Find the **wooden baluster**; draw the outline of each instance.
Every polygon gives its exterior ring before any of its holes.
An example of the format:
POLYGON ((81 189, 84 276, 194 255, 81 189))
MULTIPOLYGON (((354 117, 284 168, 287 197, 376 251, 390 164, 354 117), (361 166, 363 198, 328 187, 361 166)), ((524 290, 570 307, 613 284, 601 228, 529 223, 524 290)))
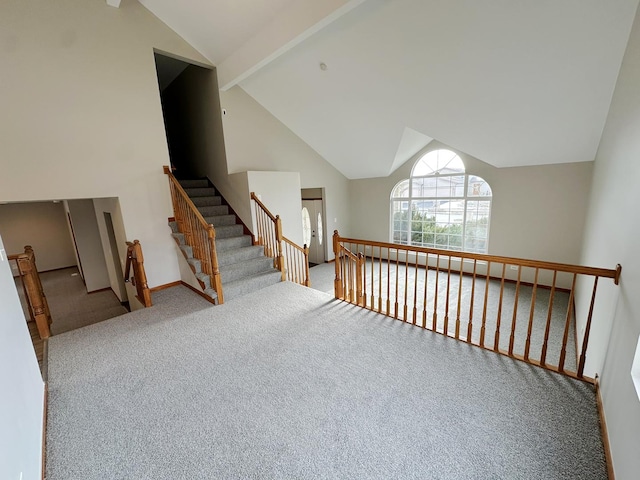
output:
POLYGON ((408 250, 404 250, 405 256, 405 269, 404 294, 403 317, 402 321, 407 322, 408 320, 408 293, 409 289, 408 278, 408 258, 409 254, 408 250))
MULTIPOLYGON (((367 305, 367 294, 366 296, 367 280, 366 257, 367 256, 358 251, 358 257, 360 262, 361 258, 360 255, 363 255, 362 260, 364 262, 362 265, 362 296, 361 294, 362 300, 362 305, 365 309, 367 305)), ((366 253, 366 247, 362 247, 365 249, 366 253)), ((359 246, 358 249, 359 251, 359 246)))
POLYGON ((513 351, 515 339, 515 333, 517 321, 517 314, 519 295, 519 290, 521 279, 522 266, 518 265, 518 272, 514 302, 513 314, 511 327, 509 347, 509 355, 511 356, 513 355, 513 351))
POLYGON ((395 283, 396 281, 395 290, 395 303, 394 318, 398 320, 399 312, 398 296, 399 294, 399 287, 398 283, 399 279, 398 277, 399 273, 399 250, 395 248, 395 256, 396 254, 395 263, 395 283))
POLYGON ((335 269, 334 292, 335 298, 339 299, 343 299, 343 287, 341 271, 341 260, 342 254, 340 250, 339 239, 339 235, 337 230, 334 230, 333 239, 333 249, 335 261, 335 269))
POLYGON ((506 269, 506 265, 507 264, 503 263, 501 278, 498 309, 496 321, 496 328, 494 340, 494 351, 499 351, 500 330, 501 324, 501 319, 503 303, 504 286, 505 282, 506 269))
POLYGON ((451 272, 451 257, 449 254, 448 259, 447 279, 446 294, 446 303, 445 307, 444 328, 444 335, 448 335, 449 312, 450 298, 450 294, 451 272))
POLYGON ((378 307, 377 311, 378 313, 382 313, 382 307, 383 303, 382 296, 382 247, 379 247, 379 251, 378 272, 378 307))
POLYGON ((566 347, 569 335, 570 328, 573 311, 573 306, 575 287, 576 282, 577 274, 573 273, 573 279, 569 299, 565 324, 562 347, 561 349, 558 369, 560 372, 564 372, 564 366, 566 355, 566 347))
POLYGON ((375 284, 374 277, 375 255, 375 247, 371 245, 371 270, 370 274, 371 290, 371 294, 370 299, 371 309, 374 310, 375 308, 375 297, 374 292, 375 284))
POLYGON ((427 315, 427 303, 428 281, 429 266, 428 261, 429 257, 427 252, 425 255, 425 276, 423 296, 423 301, 422 324, 422 328, 426 329, 427 315))
POLYGON ((485 288, 483 309, 481 329, 480 334, 480 346, 484 348, 485 332, 486 328, 487 308, 489 291, 490 283, 490 277, 491 263, 489 260, 487 263, 486 279, 485 288))
POLYGON ((436 267, 435 284, 434 301, 432 321, 432 329, 434 332, 437 331, 437 307, 438 301, 439 279, 439 272, 440 254, 437 254, 436 259, 436 267))
POLYGON ((356 263, 357 272, 356 273, 357 302, 358 305, 365 307, 366 296, 363 289, 363 276, 366 272, 365 263, 365 258, 363 252, 358 252, 356 263))
POLYGON ((472 279, 472 286, 471 291, 469 313, 469 317, 467 329, 467 340, 466 338, 467 343, 472 343, 473 316, 473 312, 475 296, 475 290, 477 267, 477 261, 475 258, 474 261, 472 279))
POLYGON ((460 329, 461 325, 460 319, 462 298, 463 280, 463 270, 464 262, 463 258, 460 258, 459 284, 458 287, 458 296, 456 316, 455 336, 456 340, 460 338, 460 329))
POLYGON ((390 296, 390 249, 391 248, 387 247, 387 288, 386 309, 386 316, 390 316, 391 309, 390 296))
POLYGON ((551 325, 553 306, 556 287, 557 273, 554 269, 548 308, 546 325, 545 330, 541 356, 541 365, 544 366, 546 365, 546 358, 551 325))
POLYGON ((598 281, 598 275, 594 279, 594 284, 591 297, 590 306, 584 333, 579 361, 577 374, 578 378, 583 378, 584 370, 586 359, 586 355, 588 344, 595 301, 596 294, 598 281))
POLYGON ((418 295, 417 291, 418 283, 418 274, 419 276, 418 267, 418 254, 416 251, 415 255, 414 270, 414 296, 413 313, 412 324, 416 326, 417 318, 417 299, 418 295))
POLYGON ((141 297, 143 305, 146 307, 152 306, 151 297, 144 268, 144 259, 141 246, 139 240, 134 240, 135 258, 135 264, 138 266, 134 270, 136 277, 138 295, 141 297))
POLYGON ((539 268, 535 268, 534 283, 532 290, 532 296, 530 310, 529 321, 526 341, 525 348, 525 353, 524 355, 525 361, 529 361, 529 355, 531 343, 531 337, 533 325, 535 305, 537 289, 539 270, 539 268))

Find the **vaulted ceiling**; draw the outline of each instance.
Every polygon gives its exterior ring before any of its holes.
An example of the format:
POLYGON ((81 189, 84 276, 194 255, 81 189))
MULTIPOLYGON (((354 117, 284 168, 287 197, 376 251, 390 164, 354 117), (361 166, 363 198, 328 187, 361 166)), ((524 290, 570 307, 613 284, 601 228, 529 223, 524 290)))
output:
POLYGON ((497 167, 592 161, 595 156, 639 0, 322 0, 181 0, 139 0, 145 6, 216 65, 222 89, 240 86, 348 178, 386 176, 434 138, 497 167))

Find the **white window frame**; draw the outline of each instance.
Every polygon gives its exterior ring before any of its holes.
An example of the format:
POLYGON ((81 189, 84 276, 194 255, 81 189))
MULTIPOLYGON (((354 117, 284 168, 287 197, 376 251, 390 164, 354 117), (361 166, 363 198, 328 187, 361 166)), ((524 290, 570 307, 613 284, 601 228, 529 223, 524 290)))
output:
POLYGON ((467 173, 463 162, 458 155, 449 150, 433 150, 422 155, 413 166, 410 177, 399 182, 393 187, 390 197, 390 209, 389 216, 390 220, 389 231, 390 242, 402 245, 424 246, 426 248, 446 248, 461 251, 477 253, 488 253, 488 245, 490 233, 491 213, 493 196, 489 183, 481 177, 467 173), (394 241, 395 228, 394 221, 394 202, 407 202, 410 210, 412 203, 416 201, 462 201, 464 205, 462 216, 461 246, 457 250, 449 245, 447 247, 435 245, 428 245, 412 243, 411 236, 411 219, 409 219, 409 227, 406 244, 394 241), (466 237, 468 204, 475 201, 483 201, 489 203, 485 245, 486 249, 482 252, 477 249, 470 250, 465 246, 466 237), (454 197, 430 196, 426 197, 413 195, 414 185, 413 179, 441 177, 442 178, 464 176, 463 189, 463 195, 454 197), (413 175, 416 168, 426 157, 435 152, 447 152, 443 154, 454 156, 456 163, 462 164, 462 170, 451 173, 442 173, 437 172, 427 175, 413 175), (469 196, 469 177, 475 177, 485 182, 491 194, 484 196, 469 196), (393 197, 396 190, 403 182, 408 182, 408 197, 393 197))

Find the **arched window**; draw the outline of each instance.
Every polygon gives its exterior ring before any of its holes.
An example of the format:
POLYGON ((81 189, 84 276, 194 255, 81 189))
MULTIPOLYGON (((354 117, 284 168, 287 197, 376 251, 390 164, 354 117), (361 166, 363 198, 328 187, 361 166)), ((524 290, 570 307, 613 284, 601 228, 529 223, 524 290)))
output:
POLYGON ((394 188, 391 194, 391 241, 395 243, 477 253, 487 253, 492 194, 491 189, 487 182, 480 177, 466 174, 464 164, 458 155, 448 150, 434 150, 422 156, 415 164, 410 178, 399 182, 394 188))

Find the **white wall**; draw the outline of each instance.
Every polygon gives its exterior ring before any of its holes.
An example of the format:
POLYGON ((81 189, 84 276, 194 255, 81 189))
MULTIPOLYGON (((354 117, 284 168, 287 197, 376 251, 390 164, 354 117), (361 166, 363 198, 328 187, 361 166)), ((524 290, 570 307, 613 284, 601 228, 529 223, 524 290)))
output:
POLYGON ((639 478, 640 464, 640 402, 634 388, 630 371, 640 331, 640 261, 637 254, 640 235, 640 217, 638 213, 640 202, 640 135, 640 98, 638 87, 640 83, 640 15, 636 14, 635 23, 632 31, 596 159, 583 247, 582 263, 609 266, 621 263, 623 268, 620 285, 599 290, 594 317, 594 334, 591 339, 589 355, 599 356, 606 353, 601 379, 602 395, 616 478, 622 480, 639 478))
MULTIPOLYGON (((409 177, 415 161, 426 152, 441 148, 448 148, 459 154, 465 165, 467 173, 482 176, 490 185, 493 193, 489 245, 489 254, 578 264, 593 164, 589 162, 570 164, 507 168, 497 168, 440 143, 433 141, 388 177, 356 180, 350 181, 351 207, 351 229, 353 237, 388 242, 390 229, 390 195, 393 188, 398 182, 409 177)), ((599 266, 614 268, 616 264, 599 266)))
MULTIPOLYGON (((222 118, 226 151, 228 174, 246 171, 271 171, 300 172, 300 188, 325 188, 326 215, 328 234, 332 234, 336 228, 345 236, 350 233, 349 181, 331 165, 240 88, 236 86, 225 92, 220 92, 220 104, 227 112, 222 118)), ((327 259, 333 259, 333 252, 329 250, 327 259)), ((288 223, 289 219, 281 215, 284 224, 288 223)), ((298 212, 294 221, 300 223, 298 212)), ((280 213, 273 210, 274 215, 280 213)))
POLYGON ((93 199, 93 204, 99 232, 101 244, 108 274, 109 284, 112 289, 121 302, 128 301, 128 296, 126 290, 118 278, 119 273, 113 263, 113 255, 104 216, 105 211, 111 215, 112 222, 117 245, 117 254, 123 275, 125 271, 127 246, 125 242, 136 240, 134 239, 126 239, 120 206, 118 198, 106 198, 102 199, 93 199))
MULTIPOLYGON (((282 221, 283 235, 302 247, 303 241, 301 215, 301 199, 300 176, 299 172, 263 172, 247 171, 249 190, 259 196, 261 201, 273 215, 279 215, 282 221)), ((253 222, 254 232, 257 232, 254 217, 253 222)))
POLYGON ((67 226, 66 214, 62 203, 44 202, 35 202, 31 203, 23 203, 0 205, 0 233, 3 237, 8 254, 15 254, 24 253, 24 245, 31 245, 35 251, 38 270, 41 272, 76 265, 72 241, 67 226))
POLYGON ((0 158, 3 174, 0 178, 0 201, 15 201, 115 197, 119 197, 126 237, 139 239, 143 245, 150 287, 179 280, 179 269, 166 219, 172 215, 168 184, 161 167, 169 162, 153 52, 153 48, 182 57, 206 63, 204 58, 136 1, 125 0, 117 10, 101 0, 68 0, 57 2, 45 0, 4 0, 0 9, 0 30, 5 41, 0 51, 3 91, 0 118, 0 158))
POLYGON ((44 385, 19 299, 1 238, 0 239, 0 392, 0 470, 0 477, 8 479, 39 480, 41 476, 41 465, 44 385))
POLYGON ((82 269, 85 285, 88 292, 104 289, 110 286, 109 276, 95 210, 93 200, 89 199, 71 200, 67 202, 76 243, 77 250, 82 269))

